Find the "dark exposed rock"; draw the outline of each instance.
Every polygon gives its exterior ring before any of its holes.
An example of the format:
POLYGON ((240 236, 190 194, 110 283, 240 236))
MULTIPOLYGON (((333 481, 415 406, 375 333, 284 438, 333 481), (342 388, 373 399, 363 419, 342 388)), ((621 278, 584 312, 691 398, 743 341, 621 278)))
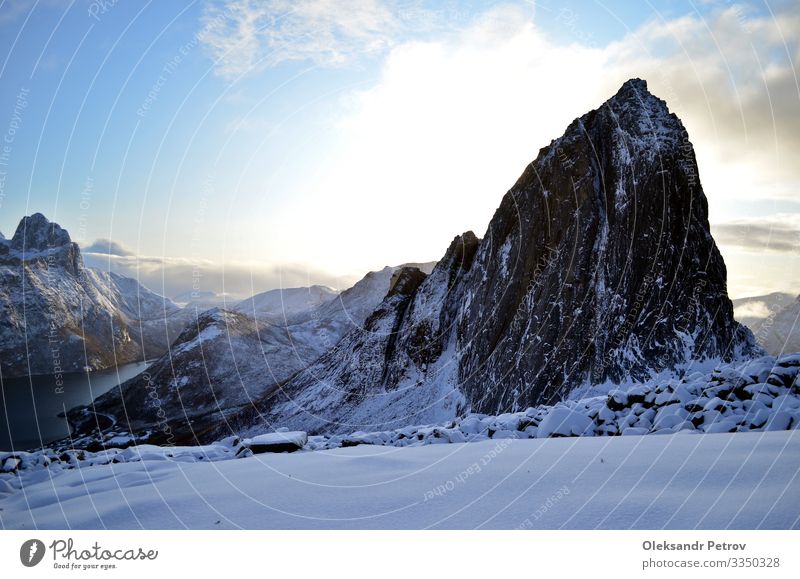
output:
POLYGON ((274 433, 262 435, 243 443, 253 454, 272 453, 294 452, 302 449, 307 441, 307 436, 305 432, 289 432, 285 433, 274 433))
POLYGON ((557 400, 577 384, 647 378, 652 372, 675 367, 692 360, 727 359, 757 351, 751 333, 733 320, 731 304, 726 293, 726 268, 709 232, 707 208, 693 151, 679 118, 669 113, 665 104, 649 93, 643 80, 630 80, 606 104, 571 123, 564 136, 544 148, 506 196, 491 223, 467 282, 471 302, 494 305, 492 311, 473 307, 461 318, 459 327, 472 333, 461 359, 461 375, 468 398, 480 411, 492 411, 557 400))

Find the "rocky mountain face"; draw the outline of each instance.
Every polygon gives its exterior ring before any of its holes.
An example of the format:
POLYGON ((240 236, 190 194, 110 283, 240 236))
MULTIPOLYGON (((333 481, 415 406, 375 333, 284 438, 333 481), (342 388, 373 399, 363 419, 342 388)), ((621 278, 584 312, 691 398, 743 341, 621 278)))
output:
MULTIPOLYGON (((203 313, 188 325, 166 353, 149 367, 147 371, 98 398, 91 406, 73 409, 68 415, 76 433, 87 433, 98 427, 114 426, 135 433, 150 432, 152 442, 207 440, 211 431, 227 428, 227 417, 238 413, 274 391, 277 386, 308 366, 333 347, 349 332, 359 330, 390 289, 397 267, 387 267, 379 271, 369 273, 352 287, 340 293, 320 286, 269 291, 245 300, 230 311, 217 308, 203 313)), ((418 272, 431 271, 433 264, 416 264, 418 272)))
POLYGON ((22 219, 11 240, 0 240, 0 366, 4 378, 32 374, 57 374, 82 370, 86 367, 100 369, 161 354, 186 322, 177 306, 168 300, 151 292, 132 279, 83 267, 79 246, 71 241, 68 232, 38 213, 22 219))
POLYGON ((737 320, 751 328, 757 341, 770 355, 777 356, 800 351, 800 295, 796 296, 785 293, 776 292, 771 294, 734 300, 735 315, 737 320))
POLYGON ((346 336, 332 351, 228 422, 235 428, 284 426, 316 432, 351 432, 452 417, 467 410, 495 414, 558 401, 575 389, 594 385, 645 380, 660 372, 680 373, 762 353, 750 331, 736 322, 726 290, 726 268, 709 230, 707 206, 692 145, 680 120, 638 79, 632 79, 607 102, 572 122, 562 136, 543 149, 504 197, 481 241, 470 232, 456 238, 433 272, 423 279, 415 271, 400 272, 399 289, 390 293, 361 329, 346 336))

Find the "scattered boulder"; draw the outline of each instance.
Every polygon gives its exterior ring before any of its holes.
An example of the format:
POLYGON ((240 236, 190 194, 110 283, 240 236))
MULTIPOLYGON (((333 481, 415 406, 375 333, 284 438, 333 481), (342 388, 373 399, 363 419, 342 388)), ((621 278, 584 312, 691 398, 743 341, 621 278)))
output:
POLYGON ((303 448, 308 440, 307 433, 300 431, 292 432, 277 432, 260 435, 244 441, 244 445, 251 450, 253 454, 271 453, 294 452, 303 448))
POLYGON ((564 406, 555 406, 547 415, 539 426, 537 435, 539 438, 563 436, 579 436, 590 435, 593 423, 587 416, 564 406))

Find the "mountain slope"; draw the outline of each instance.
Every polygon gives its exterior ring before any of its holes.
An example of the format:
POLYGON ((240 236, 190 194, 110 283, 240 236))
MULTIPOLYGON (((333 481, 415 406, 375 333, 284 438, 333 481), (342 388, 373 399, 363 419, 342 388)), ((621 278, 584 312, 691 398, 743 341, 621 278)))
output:
MULTIPOLYGON (((245 301, 239 311, 211 310, 202 314, 185 329, 166 353, 149 367, 147 373, 138 376, 98 398, 92 405, 71 410, 68 415, 76 433, 86 434, 96 427, 98 414, 111 419, 119 428, 138 433, 152 431, 152 441, 177 440, 193 442, 208 439, 210 430, 228 431, 227 416, 238 413, 274 390, 277 385, 311 364, 350 331, 358 331, 389 290, 395 266, 369 273, 352 287, 323 301, 314 307, 303 309, 308 295, 325 295, 329 290, 318 292, 309 287, 288 290, 287 300, 271 291, 245 301), (292 316, 285 319, 281 304, 292 303, 292 316), (257 320, 244 313, 256 311, 257 320)), ((419 264, 429 272, 433 264, 419 264)))
POLYGON ((161 354, 186 321, 178 307, 169 300, 155 294, 129 278, 83 267, 80 251, 66 231, 39 213, 22 219, 12 239, 0 241, 0 365, 4 377, 79 371, 86 367, 100 369, 161 354))
POLYGON ((270 321, 281 322, 290 320, 332 299, 339 293, 335 290, 326 286, 314 285, 309 287, 295 288, 283 288, 272 290, 258 294, 238 303, 233 309, 251 317, 270 321))
POLYGON ((234 422, 240 426, 286 426, 323 433, 375 429, 428 415, 439 417, 468 409, 495 414, 556 401, 580 386, 646 379, 662 371, 683 371, 762 353, 749 330, 735 322, 726 290, 726 268, 709 231, 706 200, 700 183, 694 153, 683 126, 662 101, 650 94, 644 81, 633 78, 608 102, 571 123, 564 135, 545 147, 504 197, 480 243, 470 232, 456 239, 434 271, 399 304, 390 295, 375 314, 383 320, 372 331, 349 337, 310 369, 299 374, 234 422), (363 351, 370 351, 369 364, 360 363, 363 351))

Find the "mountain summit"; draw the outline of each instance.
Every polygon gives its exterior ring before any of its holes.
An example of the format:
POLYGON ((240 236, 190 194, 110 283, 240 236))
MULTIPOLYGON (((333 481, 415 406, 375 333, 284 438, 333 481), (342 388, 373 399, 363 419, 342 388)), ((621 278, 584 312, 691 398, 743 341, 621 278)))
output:
POLYGON ((642 381, 663 370, 680 373, 761 352, 749 330, 736 323, 726 289, 726 268, 709 230, 707 202, 700 181, 694 151, 682 123, 640 78, 627 81, 611 99, 571 123, 564 134, 541 150, 503 199, 481 241, 470 233, 457 238, 433 272, 401 295, 388 295, 361 331, 349 334, 333 349, 241 417, 240 425, 287 426, 321 432, 346 432, 438 421, 469 410, 490 413, 506 412, 563 398, 576 388, 627 381, 642 381))
POLYGON ((20 222, 11 241, 12 248, 20 251, 35 252, 64 246, 72 243, 69 233, 57 224, 50 222, 42 213, 36 213, 32 215, 24 217, 20 222))

